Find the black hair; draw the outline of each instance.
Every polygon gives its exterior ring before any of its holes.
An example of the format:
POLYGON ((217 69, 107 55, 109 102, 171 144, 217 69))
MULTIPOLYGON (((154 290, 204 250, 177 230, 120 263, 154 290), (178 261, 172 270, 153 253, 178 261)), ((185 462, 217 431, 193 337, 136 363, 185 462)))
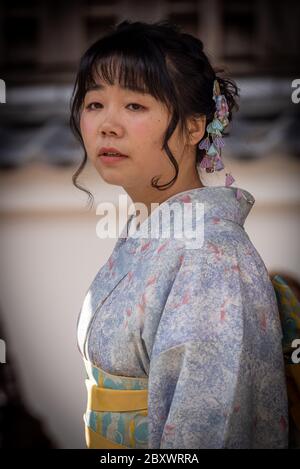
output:
MULTIPOLYGON (((215 102, 212 98, 214 80, 218 78, 221 94, 225 95, 229 109, 228 121, 231 121, 233 108, 239 109, 235 98, 239 96, 239 90, 232 79, 216 76, 224 70, 214 70, 203 50, 203 44, 201 40, 180 30, 180 26, 168 20, 162 20, 154 23, 136 22, 126 20, 112 27, 110 31, 91 45, 81 57, 70 104, 71 109, 70 124, 73 133, 79 140, 84 150, 84 159, 72 177, 73 185, 89 194, 89 199, 93 199, 92 194, 87 190, 78 184, 77 179, 84 167, 87 160, 87 156, 80 130, 80 115, 86 92, 94 84, 97 75, 106 83, 112 85, 116 82, 121 86, 134 91, 140 91, 148 93, 166 105, 172 116, 165 134, 162 148, 166 153, 175 168, 175 175, 172 180, 165 184, 157 185, 159 177, 152 177, 151 186, 159 190, 164 190, 171 186, 177 178, 179 170, 178 165, 168 146, 168 141, 178 124, 181 135, 187 135, 187 119, 191 117, 198 117, 206 115, 206 126, 213 120, 215 111, 215 102)), ((195 165, 199 164, 206 151, 200 149, 196 144, 195 165)), ((206 130, 202 139, 207 137, 206 130)))

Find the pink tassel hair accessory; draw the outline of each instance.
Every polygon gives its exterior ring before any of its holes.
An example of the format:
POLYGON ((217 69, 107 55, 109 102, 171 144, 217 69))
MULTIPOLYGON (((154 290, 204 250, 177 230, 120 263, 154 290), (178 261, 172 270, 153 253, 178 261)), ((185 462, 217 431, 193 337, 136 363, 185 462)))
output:
MULTIPOLYGON (((215 78, 213 86, 213 98, 216 104, 216 109, 213 121, 208 124, 206 128, 207 133, 207 137, 198 144, 199 149, 205 150, 205 155, 200 163, 200 167, 210 173, 224 169, 224 165, 221 156, 221 150, 224 146, 224 141, 222 137, 222 133, 229 122, 228 118, 229 114, 229 107, 225 95, 221 94, 219 82, 215 78)), ((230 187, 235 180, 230 173, 226 173, 225 184, 226 187, 230 187)), ((236 199, 240 200, 243 195, 242 191, 237 188, 236 193, 236 199)))

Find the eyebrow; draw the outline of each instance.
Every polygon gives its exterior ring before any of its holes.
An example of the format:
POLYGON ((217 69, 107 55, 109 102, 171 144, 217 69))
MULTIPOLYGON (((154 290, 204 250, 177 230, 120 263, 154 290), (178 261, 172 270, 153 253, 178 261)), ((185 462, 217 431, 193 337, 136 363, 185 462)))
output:
MULTIPOLYGON (((101 84, 93 83, 88 86, 86 92, 92 91, 103 90, 107 87, 106 86, 101 84)), ((149 94, 142 90, 132 90, 127 87, 126 87, 119 85, 121 89, 127 91, 135 93, 144 94, 142 95, 149 94)))
POLYGON ((100 84, 93 83, 95 84, 90 84, 87 88, 87 92, 89 91, 98 90, 102 90, 106 87, 104 85, 100 84))

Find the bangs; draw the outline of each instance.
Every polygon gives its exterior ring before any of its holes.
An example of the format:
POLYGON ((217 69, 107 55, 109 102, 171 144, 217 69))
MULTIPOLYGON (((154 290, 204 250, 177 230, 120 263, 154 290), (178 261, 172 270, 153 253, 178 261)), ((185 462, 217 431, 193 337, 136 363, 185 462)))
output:
POLYGON ((170 112, 174 94, 172 82, 168 73, 164 57, 160 51, 156 50, 155 46, 146 47, 145 40, 141 47, 138 43, 128 48, 128 42, 125 38, 125 44, 122 40, 123 45, 118 47, 115 41, 110 41, 109 45, 104 42, 97 47, 97 53, 93 54, 86 62, 81 71, 81 90, 80 94, 83 98, 87 91, 95 89, 99 89, 99 85, 106 83, 108 85, 118 84, 122 89, 145 94, 149 94, 157 100, 165 104, 170 112))

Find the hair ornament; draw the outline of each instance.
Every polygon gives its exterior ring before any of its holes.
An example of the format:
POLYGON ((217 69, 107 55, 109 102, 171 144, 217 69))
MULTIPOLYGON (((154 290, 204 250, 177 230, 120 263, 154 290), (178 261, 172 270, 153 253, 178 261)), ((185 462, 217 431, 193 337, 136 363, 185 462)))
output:
MULTIPOLYGON (((206 126, 207 137, 199 143, 198 148, 205 151, 205 154, 200 163, 200 168, 205 169, 207 173, 212 173, 224 169, 224 166, 221 155, 221 150, 225 144, 222 134, 225 128, 229 123, 229 107, 225 95, 221 94, 219 82, 215 78, 213 86, 213 99, 216 105, 216 109, 214 115, 214 119, 206 126)), ((229 187, 235 180, 231 173, 226 173, 225 186, 229 187)), ((244 196, 241 190, 237 187, 236 194, 237 201, 243 196, 244 196)))

